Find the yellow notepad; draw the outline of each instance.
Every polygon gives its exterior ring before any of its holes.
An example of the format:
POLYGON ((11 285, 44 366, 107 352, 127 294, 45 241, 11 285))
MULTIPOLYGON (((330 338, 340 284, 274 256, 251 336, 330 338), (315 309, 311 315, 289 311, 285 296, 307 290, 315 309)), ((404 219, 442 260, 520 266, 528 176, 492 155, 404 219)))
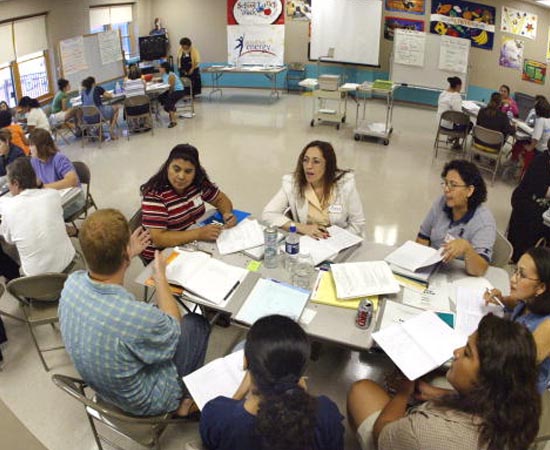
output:
POLYGON ((378 296, 355 298, 357 299, 351 299, 341 300, 336 297, 336 290, 334 280, 332 274, 327 271, 320 271, 317 278, 314 290, 311 297, 311 302, 352 309, 357 309, 360 302, 366 298, 372 302, 375 311, 378 307, 378 296))

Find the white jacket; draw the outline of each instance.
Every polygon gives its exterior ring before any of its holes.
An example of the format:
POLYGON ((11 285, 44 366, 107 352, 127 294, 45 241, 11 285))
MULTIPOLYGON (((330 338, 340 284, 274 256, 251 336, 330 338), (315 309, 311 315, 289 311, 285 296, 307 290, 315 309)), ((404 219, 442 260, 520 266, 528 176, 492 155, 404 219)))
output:
MULTIPOLYGON (((333 200, 329 206, 329 219, 331 224, 336 225, 362 237, 365 220, 361 200, 357 191, 353 173, 347 172, 335 185, 333 196, 333 200)), ((280 227, 290 220, 295 220, 299 223, 307 223, 308 213, 308 201, 300 197, 295 185, 293 175, 285 175, 282 179, 282 187, 266 206, 262 214, 262 219, 273 226, 280 227), (291 219, 283 213, 290 209, 291 219)))

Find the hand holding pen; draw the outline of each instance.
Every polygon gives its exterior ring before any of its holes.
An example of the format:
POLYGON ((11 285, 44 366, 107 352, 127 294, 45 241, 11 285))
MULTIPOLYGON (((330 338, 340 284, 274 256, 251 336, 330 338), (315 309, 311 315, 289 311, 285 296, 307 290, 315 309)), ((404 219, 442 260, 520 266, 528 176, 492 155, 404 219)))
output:
POLYGON ((227 213, 223 214, 224 228, 230 228, 234 227, 237 223, 237 220, 235 216, 232 212, 227 213))
POLYGON ((503 298, 502 293, 500 290, 496 289, 489 290, 487 287, 486 290, 484 294, 485 305, 494 304, 501 306, 503 308, 505 308, 505 306, 503 302, 502 303, 503 298))

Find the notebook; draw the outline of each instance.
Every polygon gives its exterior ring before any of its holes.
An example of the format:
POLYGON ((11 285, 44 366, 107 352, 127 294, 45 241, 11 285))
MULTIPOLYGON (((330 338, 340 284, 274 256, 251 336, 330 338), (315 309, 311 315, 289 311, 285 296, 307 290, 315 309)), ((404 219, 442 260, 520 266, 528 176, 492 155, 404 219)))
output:
POLYGON ((475 289, 464 287, 458 287, 456 293, 456 308, 457 314, 456 325, 456 329, 465 336, 468 336, 477 330, 480 321, 485 315, 491 313, 500 317, 504 315, 503 309, 500 305, 491 304, 485 305, 484 296, 485 289, 475 289))
POLYGON ((391 294, 399 292, 400 288, 398 283, 395 279, 387 263, 383 261, 370 261, 366 262, 357 262, 332 264, 331 269, 336 288, 337 297, 341 299, 346 299, 385 294, 391 294))
POLYGON ((418 276, 423 279, 427 280, 433 269, 428 269, 443 260, 443 249, 437 250, 427 246, 411 241, 407 241, 384 259, 392 266, 393 270, 398 269, 398 274, 411 277, 418 276))
POLYGON ((246 218, 236 225, 235 227, 223 230, 216 241, 219 253, 222 255, 239 252, 243 250, 260 246, 264 243, 263 227, 255 220, 246 218))
POLYGON ((308 253, 311 255, 314 265, 318 265, 324 261, 333 259, 339 252, 362 242, 363 238, 335 225, 332 225, 326 229, 330 236, 329 238, 317 240, 308 236, 302 236, 300 239, 300 253, 308 253))
POLYGON ((331 272, 323 270, 320 270, 317 277, 316 283, 311 295, 311 301, 320 304, 351 309, 357 309, 361 301, 365 299, 370 300, 373 305, 375 310, 377 309, 378 301, 378 296, 364 297, 343 300, 338 298, 336 294, 336 290, 334 280, 331 272))
MULTIPOLYGON (((206 212, 207 218, 199 223, 200 226, 202 226, 214 223, 219 223, 223 224, 224 222, 222 215, 219 211, 217 211, 210 215, 206 212)), ((251 215, 251 213, 243 211, 237 210, 233 210, 232 212, 236 219, 238 224, 247 217, 251 215)))

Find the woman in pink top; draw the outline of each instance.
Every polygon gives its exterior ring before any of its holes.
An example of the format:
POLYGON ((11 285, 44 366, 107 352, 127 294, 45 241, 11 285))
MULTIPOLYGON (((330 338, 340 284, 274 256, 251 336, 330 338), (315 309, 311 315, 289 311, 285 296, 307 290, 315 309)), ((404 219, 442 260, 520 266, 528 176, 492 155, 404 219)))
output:
POLYGON ((510 95, 510 90, 509 86, 505 85, 501 85, 498 92, 502 95, 502 100, 501 111, 506 114, 510 111, 514 117, 519 117, 519 110, 517 104, 514 99, 510 95))

